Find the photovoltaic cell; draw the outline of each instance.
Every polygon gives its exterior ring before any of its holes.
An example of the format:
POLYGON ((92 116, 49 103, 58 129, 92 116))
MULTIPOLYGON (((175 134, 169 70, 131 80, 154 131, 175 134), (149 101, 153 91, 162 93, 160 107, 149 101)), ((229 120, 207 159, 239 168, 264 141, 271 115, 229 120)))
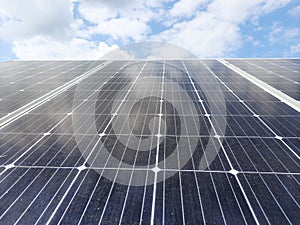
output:
POLYGON ((104 61, 100 61, 91 65, 91 61, 80 61, 76 62, 70 61, 40 61, 32 62, 22 61, 20 62, 6 62, 0 73, 0 94, 1 98, 0 105, 0 113, 4 114, 8 114, 29 103, 33 100, 61 86, 65 83, 84 73, 88 68, 91 69, 104 61))
MULTIPOLYGON (((216 60, 163 60, 159 61, 113 61, 76 84, 0 128, 0 224, 210 224, 296 224, 299 219, 299 162, 300 113, 295 110, 216 60), (209 143, 216 154, 207 168, 200 167, 202 159, 209 160, 206 150, 209 143), (223 135, 215 121, 221 121, 226 118, 226 129, 223 135), (224 111, 220 110, 220 105, 223 100, 226 106, 224 111), (202 83, 196 83, 200 76, 202 83)), ((103 63, 86 61, 0 62, 0 75, 1 97, 0 113, 7 115, 20 107, 103 63), (22 95, 17 91, 22 88, 22 95)), ((295 98, 300 90, 296 83, 300 63, 298 59, 236 59, 227 61, 274 87, 281 83, 278 89, 295 98)))
POLYGON ((294 176, 286 175, 252 174, 246 174, 243 176, 241 176, 241 182, 249 196, 250 201, 258 218, 261 223, 280 224, 297 224, 298 218, 297 212, 299 208, 299 198, 296 196, 299 196, 299 175, 292 175, 294 176))
POLYGON ((243 60, 228 60, 228 61, 246 71, 275 88, 285 93, 296 100, 300 100, 300 74, 299 65, 291 61, 293 60, 276 60, 252 59, 247 59, 243 60))

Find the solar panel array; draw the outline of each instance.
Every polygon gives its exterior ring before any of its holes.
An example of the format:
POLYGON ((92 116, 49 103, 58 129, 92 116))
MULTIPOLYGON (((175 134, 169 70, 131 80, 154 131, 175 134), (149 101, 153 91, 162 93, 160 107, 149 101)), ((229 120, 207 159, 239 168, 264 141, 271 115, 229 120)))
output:
POLYGON ((213 60, 112 61, 21 61, 0 63, 0 224, 295 224, 300 222, 300 210, 300 114, 298 110, 300 95, 300 59, 245 59, 213 60), (232 69, 236 67, 296 100, 289 104, 251 81, 232 69), (200 168, 201 160, 205 155, 204 151, 210 140, 215 148, 215 157, 207 168, 200 168), (220 87, 226 106, 226 111, 211 109, 213 105, 218 109, 223 99, 213 97, 218 95, 216 85, 220 87), (223 134, 219 132, 220 128, 213 121, 226 118, 226 129, 223 134), (212 77, 218 83, 210 86, 212 77), (201 78, 201 84, 196 82, 201 78))

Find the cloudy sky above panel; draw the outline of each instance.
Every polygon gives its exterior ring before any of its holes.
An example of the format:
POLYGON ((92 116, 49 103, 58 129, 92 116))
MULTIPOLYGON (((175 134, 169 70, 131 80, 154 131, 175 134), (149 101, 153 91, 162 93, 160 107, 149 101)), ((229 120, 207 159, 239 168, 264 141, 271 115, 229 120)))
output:
POLYGON ((126 1, 118 0, 26 0, 22 1, 14 0, 0 0, 0 61, 19 59, 96 59, 119 46, 142 41, 159 41, 172 43, 187 49, 200 58, 213 57, 300 57, 300 0, 253 0, 249 1, 239 0, 181 0, 177 1, 171 0, 130 0, 126 1))

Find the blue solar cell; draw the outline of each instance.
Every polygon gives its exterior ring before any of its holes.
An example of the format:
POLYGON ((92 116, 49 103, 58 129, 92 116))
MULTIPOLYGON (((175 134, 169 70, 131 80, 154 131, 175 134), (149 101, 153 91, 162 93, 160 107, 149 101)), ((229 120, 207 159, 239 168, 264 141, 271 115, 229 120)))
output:
MULTIPOLYGON (((18 223, 23 224, 99 224, 244 224, 265 223, 296 224, 300 218, 298 214, 300 201, 299 185, 300 165, 299 157, 300 113, 280 100, 276 95, 269 93, 231 69, 229 65, 213 60, 115 61, 110 63, 102 61, 42 61, 0 63, 0 193, 0 224, 18 223), (49 95, 50 91, 57 88, 53 95, 49 95), (83 80, 76 82, 82 74, 83 80), (67 81, 71 84, 65 88, 67 81)), ((300 90, 297 78, 299 74, 299 59, 235 59, 226 61, 296 99, 300 90)))

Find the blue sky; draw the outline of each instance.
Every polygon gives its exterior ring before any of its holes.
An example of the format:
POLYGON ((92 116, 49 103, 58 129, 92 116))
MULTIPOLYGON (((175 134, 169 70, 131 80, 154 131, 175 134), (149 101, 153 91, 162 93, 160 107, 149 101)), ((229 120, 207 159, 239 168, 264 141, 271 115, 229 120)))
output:
POLYGON ((119 46, 142 41, 161 41, 175 44, 188 50, 201 58, 224 57, 300 57, 300 0, 253 0, 249 1, 241 0, 136 0, 42 0, 0 0, 0 61, 4 61, 20 59, 96 59, 119 46))

